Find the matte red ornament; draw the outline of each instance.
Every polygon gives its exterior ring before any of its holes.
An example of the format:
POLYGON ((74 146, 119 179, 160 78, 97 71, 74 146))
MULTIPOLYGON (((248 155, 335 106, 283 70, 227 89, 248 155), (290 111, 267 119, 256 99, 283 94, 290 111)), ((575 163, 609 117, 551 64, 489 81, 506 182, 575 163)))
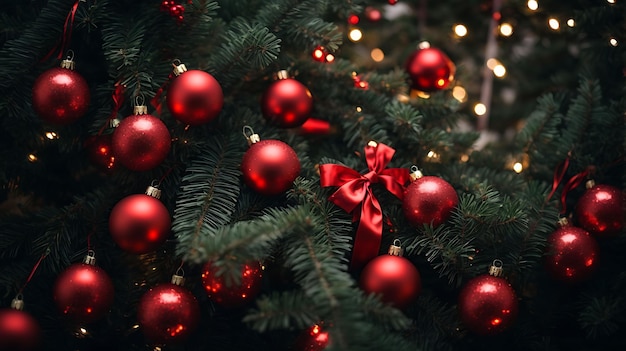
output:
POLYGON ((554 231, 548 238, 548 245, 545 263, 547 269, 551 276, 560 281, 568 283, 576 283, 581 282, 591 277, 597 265, 599 247, 595 239, 586 230, 567 224, 567 220, 562 220, 561 226, 554 231))
POLYGON ((114 290, 112 281, 106 272, 95 265, 95 260, 93 256, 87 255, 83 263, 75 263, 70 266, 57 277, 54 287, 54 300, 59 311, 66 317, 74 322, 81 323, 89 323, 94 322, 102 318, 109 310, 112 305, 114 297, 114 290))
POLYGON ((150 170, 158 166, 168 155, 171 145, 171 136, 167 127, 160 119, 151 115, 145 113, 145 106, 135 106, 135 114, 124 119, 115 130, 112 137, 112 146, 115 159, 125 167, 134 171, 145 171, 150 170))
MULTIPOLYGON (((37 321, 28 313, 15 306, 11 308, 0 309, 0 350, 5 351, 33 351, 38 349, 40 345, 41 334, 41 330, 37 321)), ((17 300, 13 300, 14 305, 16 301, 23 303, 21 299, 17 300)))
POLYGON ((395 245, 390 245, 389 254, 376 257, 369 262, 363 269, 360 276, 359 285, 363 291, 369 294, 379 294, 382 301, 390 304, 398 308, 405 308, 417 298, 421 291, 421 278, 418 270, 410 261, 400 255, 402 252, 400 247, 395 245))
POLYGON ((326 349, 331 343, 329 333, 323 329, 321 325, 317 324, 309 328, 300 335, 296 340, 294 344, 293 351, 322 351, 326 349))
POLYGON ((78 73, 73 70, 75 64, 71 59, 62 60, 61 67, 52 68, 44 72, 38 77, 34 83, 32 91, 32 106, 36 114, 43 120, 50 123, 62 125, 69 124, 79 119, 87 112, 90 101, 90 94, 89 87, 83 77, 78 73))
POLYGON ((300 162, 294 150, 287 144, 278 140, 259 140, 258 134, 253 134, 249 138, 251 145, 242 158, 241 167, 244 182, 255 191, 264 195, 275 195, 283 193, 292 186, 295 179, 299 174, 300 170, 300 162))
POLYGON ((461 319, 467 329, 479 335, 491 335, 499 333, 510 327, 516 319, 518 311, 518 302, 515 292, 506 280, 500 277, 486 274, 471 279, 460 291, 458 301, 458 307, 461 319))
POLYGON ((217 271, 210 262, 204 264, 202 275, 202 282, 209 298, 214 302, 224 307, 233 308, 240 307, 252 301, 258 294, 261 288, 261 284, 263 275, 263 270, 260 262, 252 262, 244 264, 241 268, 241 283, 237 285, 228 285, 223 276, 218 276, 217 271))
POLYGON ((127 252, 135 254, 142 254, 156 250, 165 242, 170 233, 171 221, 169 212, 162 202, 154 197, 143 194, 134 194, 126 197, 120 201, 113 207, 109 219, 109 230, 114 241, 121 249, 127 252))
POLYGON ((97 135, 91 136, 86 140, 85 145, 90 161, 99 169, 105 172, 112 172, 116 167, 115 158, 113 154, 112 143, 112 134, 105 134, 101 135, 97 135))
POLYGON ((406 72, 409 74, 412 84, 412 88, 420 91, 429 92, 445 89, 453 81, 456 68, 454 64, 446 54, 440 50, 435 48, 425 48, 414 51, 408 58, 405 65, 406 72))
MULTIPOLYGON (((308 88, 298 81, 288 77, 287 73, 285 70, 278 72, 278 79, 270 85, 263 95, 261 103, 262 112, 265 119, 277 126, 283 128, 290 128, 302 125, 310 116, 313 105, 313 99, 311 93, 308 88)), ((324 55, 324 60, 326 60, 326 55, 324 55)))
POLYGON ((446 221, 451 216, 453 209, 459 204, 459 198, 454 188, 446 181, 441 178, 433 176, 422 176, 420 171, 415 168, 411 176, 413 180, 405 190, 403 200, 403 211, 408 222, 415 227, 430 223, 434 228, 446 221))
POLYGON ((195 297, 190 291, 179 285, 171 283, 164 283, 153 288, 144 294, 140 299, 137 311, 137 316, 140 327, 147 340, 154 344, 179 343, 187 339, 193 331, 197 328, 200 318, 199 305, 195 297))
POLYGON ((597 185, 592 182, 588 182, 588 188, 578 201, 575 210, 575 218, 577 225, 599 238, 608 238, 616 236, 623 231, 624 223, 624 217, 626 216, 624 195, 618 188, 608 185, 597 185))
POLYGON ((176 65, 174 72, 177 76, 172 82, 168 90, 166 98, 168 108, 173 117, 179 121, 187 125, 196 126, 208 123, 214 120, 220 113, 222 109, 224 101, 223 92, 219 83, 213 76, 206 72, 199 70, 187 70, 184 64, 176 65))

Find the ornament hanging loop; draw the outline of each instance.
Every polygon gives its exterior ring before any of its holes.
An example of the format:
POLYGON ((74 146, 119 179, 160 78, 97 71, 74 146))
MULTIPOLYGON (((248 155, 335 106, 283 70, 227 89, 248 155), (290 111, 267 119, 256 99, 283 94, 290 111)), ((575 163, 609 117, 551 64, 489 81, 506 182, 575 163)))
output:
POLYGON ((495 259, 492 263, 492 264, 489 268, 489 275, 496 277, 500 277, 502 275, 503 269, 503 263, 500 259, 495 259))
POLYGON ((248 145, 251 145, 260 141, 261 140, 259 135, 255 133, 252 127, 246 125, 246 126, 243 127, 243 134, 247 141, 248 141, 248 145))

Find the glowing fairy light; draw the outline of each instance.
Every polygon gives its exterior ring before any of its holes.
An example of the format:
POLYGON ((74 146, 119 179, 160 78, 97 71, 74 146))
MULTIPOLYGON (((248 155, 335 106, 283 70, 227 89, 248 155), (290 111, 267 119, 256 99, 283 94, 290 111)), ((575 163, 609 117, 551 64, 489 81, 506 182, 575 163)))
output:
POLYGON ((466 36, 468 32, 467 27, 461 24, 459 24, 454 27, 454 31, 455 33, 458 37, 462 37, 466 36))
POLYGON ((513 33, 513 28, 511 24, 507 23, 502 23, 499 28, 500 34, 506 37, 508 37, 512 35, 513 33))

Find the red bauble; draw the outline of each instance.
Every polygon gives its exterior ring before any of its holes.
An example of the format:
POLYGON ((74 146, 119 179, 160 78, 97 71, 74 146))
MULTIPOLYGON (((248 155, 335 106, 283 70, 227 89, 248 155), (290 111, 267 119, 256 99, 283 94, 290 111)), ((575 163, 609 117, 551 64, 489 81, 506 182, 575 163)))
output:
POLYGON ((85 80, 81 75, 69 68, 55 67, 44 72, 38 77, 34 83, 32 91, 32 105, 37 115, 43 120, 50 123, 59 124, 69 124, 81 118, 88 110, 90 99, 90 93, 89 88, 85 80))
POLYGON ((202 283, 210 299, 219 305, 230 308, 243 306, 255 298, 258 294, 261 288, 263 272, 261 264, 257 262, 251 262, 246 264, 241 267, 241 284, 234 286, 227 286, 225 279, 221 276, 216 275, 217 271, 213 268, 210 262, 204 265, 202 276, 202 283))
POLYGON ((113 302, 114 294, 113 283, 105 271, 94 265, 85 263, 77 263, 70 266, 57 277, 54 287, 54 300, 60 312, 71 320, 78 323, 90 323, 101 319, 109 310, 113 302))
POLYGON ((446 221, 450 216, 453 209, 459 204, 459 198, 454 188, 446 181, 441 178, 433 176, 423 176, 410 183, 405 190, 403 200, 403 211, 409 223, 414 226, 420 226, 426 224, 431 224, 434 228, 446 221))
POLYGON ((89 158, 94 165, 99 169, 106 172, 112 172, 116 167, 115 158, 113 154, 112 145, 112 134, 106 134, 104 135, 97 135, 89 137, 86 141, 85 145, 89 158))
POLYGON ((39 348, 41 333, 39 325, 35 319, 29 314, 21 310, 7 308, 0 310, 0 350, 5 351, 33 351, 39 348))
POLYGON ((282 193, 291 187, 295 178, 299 175, 300 169, 300 162, 294 150, 287 144, 281 141, 275 140, 263 140, 253 143, 243 156, 241 167, 245 183, 257 192, 266 195, 276 195, 282 193))
POLYGON ((381 20, 382 18, 382 14, 380 10, 376 8, 369 6, 368 5, 365 9, 365 15, 368 20, 372 22, 377 22, 381 20))
POLYGON ((548 271, 555 279, 569 283, 575 283, 583 281, 590 277, 595 269, 599 250, 596 240, 586 231, 580 228, 570 225, 565 225, 556 229, 548 238, 548 250, 545 263, 548 271))
POLYGON ((392 255, 381 255, 370 261, 364 268, 361 273, 359 285, 366 293, 373 294, 379 294, 382 301, 390 304, 398 308, 403 308, 407 306, 417 298, 421 291, 421 278, 418 270, 410 261, 403 257, 392 255))
POLYGON ((624 217, 626 216, 624 195, 618 188, 608 185, 592 185, 591 188, 587 189, 578 201, 575 210, 575 216, 577 225, 598 237, 605 238, 617 236, 622 231, 624 224, 624 217))
POLYGON ((194 295, 189 291, 181 286, 169 283, 165 283, 155 287, 143 295, 139 302, 137 313, 138 321, 144 336, 151 342, 156 344, 175 343, 184 341, 196 328, 200 320, 199 305, 194 295))
POLYGON ((467 282, 460 292, 459 296, 458 305, 460 316, 466 328, 475 333, 481 335, 489 335, 498 333, 503 331, 512 325, 516 318, 518 310, 518 302, 515 292, 505 279, 489 275, 483 275, 474 278, 467 282))
POLYGON ((205 124, 215 119, 221 111, 223 106, 224 100, 222 89, 219 83, 213 76, 206 72, 199 70, 189 70, 184 72, 174 79, 167 93, 167 105, 173 117, 184 124, 195 126, 205 124))
MULTIPOLYGON (((302 125, 310 116, 313 105, 313 99, 309 89, 297 80, 290 78, 282 78, 272 83, 263 95, 261 104, 263 116, 271 123, 282 128, 290 128, 302 125)), ((322 51, 322 58, 326 60, 326 54, 322 51)), ((280 73, 279 77, 286 77, 286 73, 280 73)))
POLYGON ((166 157, 169 152, 171 144, 171 137, 169 131, 163 122, 158 118, 148 114, 133 115, 124 119, 114 131, 112 139, 112 145, 115 158, 124 166, 129 169, 135 171, 146 171, 154 168, 160 164, 166 157))
POLYGON ((405 68, 411 79, 413 88, 421 91, 430 92, 445 89, 454 78, 455 70, 455 65, 444 52, 435 48, 426 48, 417 50, 410 55, 406 61, 405 68))
POLYGON ((165 242, 170 233, 171 221, 169 212, 162 202, 155 198, 144 194, 134 194, 126 197, 117 203, 112 210, 109 219, 109 230, 115 243, 123 250, 135 254, 141 254, 153 251, 165 242))
POLYGON ((329 333, 323 329, 320 325, 316 324, 308 329, 299 336, 296 340, 292 349, 295 351, 322 351, 326 349, 330 344, 329 333))

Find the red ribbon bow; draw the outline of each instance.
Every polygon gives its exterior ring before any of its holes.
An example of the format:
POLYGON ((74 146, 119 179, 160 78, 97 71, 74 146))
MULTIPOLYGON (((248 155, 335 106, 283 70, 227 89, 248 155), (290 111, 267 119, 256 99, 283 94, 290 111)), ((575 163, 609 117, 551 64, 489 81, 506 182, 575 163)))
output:
POLYGON ((328 199, 348 213, 353 213, 353 221, 360 221, 358 227, 354 243, 351 265, 351 269, 360 269, 370 260, 378 255, 382 238, 383 220, 382 210, 378 201, 374 196, 370 186, 374 183, 380 183, 390 192, 400 199, 403 199, 404 185, 409 181, 409 174, 408 169, 400 168, 385 168, 392 158, 395 152, 393 148, 381 143, 370 142, 364 149, 369 172, 363 175, 343 165, 331 164, 320 165, 320 182, 322 187, 333 186, 340 187, 328 199))

